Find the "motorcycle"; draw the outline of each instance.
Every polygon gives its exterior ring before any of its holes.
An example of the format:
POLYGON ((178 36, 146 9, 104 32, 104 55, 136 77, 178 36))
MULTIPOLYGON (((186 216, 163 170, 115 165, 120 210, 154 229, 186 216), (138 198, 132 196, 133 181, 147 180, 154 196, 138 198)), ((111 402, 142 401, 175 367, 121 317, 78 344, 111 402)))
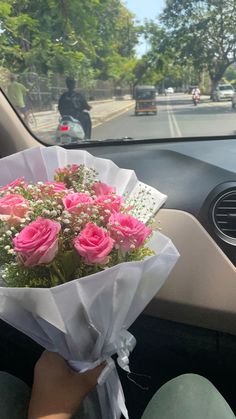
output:
POLYGON ((200 101, 200 97, 199 93, 194 93, 192 97, 193 102, 196 107, 198 105, 200 101))
POLYGON ((72 117, 73 116, 66 115, 62 117, 61 117, 59 121, 59 124, 56 131, 56 144, 73 144, 78 143, 84 140, 85 138, 85 134, 81 124, 79 120, 72 117))

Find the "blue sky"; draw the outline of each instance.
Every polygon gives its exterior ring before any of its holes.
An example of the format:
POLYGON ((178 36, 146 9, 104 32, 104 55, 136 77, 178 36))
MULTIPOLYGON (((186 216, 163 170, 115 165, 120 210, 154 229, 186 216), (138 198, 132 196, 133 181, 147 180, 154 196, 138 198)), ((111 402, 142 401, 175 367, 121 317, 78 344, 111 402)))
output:
MULTIPOLYGON (((149 19, 153 19, 157 17, 159 13, 163 10, 165 4, 165 0, 124 0, 124 3, 128 9, 136 15, 138 20, 142 22, 145 18, 149 19)), ((136 49, 139 56, 145 53, 146 52, 148 47, 145 42, 140 41, 140 45, 136 49)))
POLYGON ((145 18, 153 19, 155 17, 161 12, 164 6, 165 2, 164 0, 124 0, 124 2, 129 10, 135 14, 137 15, 138 20, 142 20, 145 18))

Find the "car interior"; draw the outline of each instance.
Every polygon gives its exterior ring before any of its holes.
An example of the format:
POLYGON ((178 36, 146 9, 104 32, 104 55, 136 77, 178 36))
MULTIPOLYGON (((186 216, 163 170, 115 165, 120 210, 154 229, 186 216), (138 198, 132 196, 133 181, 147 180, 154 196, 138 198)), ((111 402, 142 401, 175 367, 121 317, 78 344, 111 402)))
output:
MULTIPOLYGON (((195 138, 180 139, 108 141, 99 143, 93 142, 64 147, 87 149, 93 156, 111 159, 120 167, 134 170, 139 180, 152 186, 169 196, 167 201, 155 217, 157 228, 172 239, 180 254, 180 258, 165 284, 143 313, 131 327, 131 331, 137 340, 137 345, 130 357, 131 375, 127 376, 123 371, 119 370, 127 405, 131 419, 139 418, 151 397, 159 387, 170 379, 182 374, 190 372, 202 375, 210 380, 227 400, 232 409, 236 412, 236 401, 234 392, 236 340, 236 223, 236 174, 235 170, 236 152, 236 141, 233 137, 195 138)), ((43 349, 25 336, 1 321, 0 334, 0 368, 18 376, 28 383, 32 383, 33 367, 43 349)), ((42 147, 47 146, 39 141, 28 129, 17 115, 4 94, 0 91, 0 150, 1 158, 32 147, 42 147)))

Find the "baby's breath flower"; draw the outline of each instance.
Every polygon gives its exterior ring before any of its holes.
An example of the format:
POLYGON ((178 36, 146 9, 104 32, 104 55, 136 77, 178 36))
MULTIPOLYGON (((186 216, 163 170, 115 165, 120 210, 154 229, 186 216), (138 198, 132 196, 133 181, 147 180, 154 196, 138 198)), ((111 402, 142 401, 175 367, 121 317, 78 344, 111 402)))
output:
POLYGON ((64 219, 61 221, 65 224, 70 224, 70 220, 68 219, 64 219))
POLYGON ((7 230, 6 233, 7 236, 11 237, 12 235, 12 231, 11 230, 7 230))
POLYGON ((71 214, 67 211, 63 211, 62 216, 63 214, 63 217, 67 218, 71 218, 71 214))
POLYGON ((15 254, 15 251, 13 249, 9 249, 7 253, 13 255, 15 254))
POLYGON ((6 250, 10 250, 10 246, 8 245, 7 245, 3 248, 6 250))
POLYGON ((46 209, 45 209, 42 211, 43 215, 50 215, 50 211, 46 209))
POLYGON ((51 216, 56 217, 57 215, 57 211, 56 210, 52 210, 50 213, 51 216))

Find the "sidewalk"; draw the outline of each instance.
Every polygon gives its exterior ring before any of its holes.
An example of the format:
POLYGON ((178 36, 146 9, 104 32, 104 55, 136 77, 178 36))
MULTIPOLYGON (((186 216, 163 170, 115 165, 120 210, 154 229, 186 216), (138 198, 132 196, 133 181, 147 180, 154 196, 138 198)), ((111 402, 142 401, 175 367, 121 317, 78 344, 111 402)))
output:
MULTIPOLYGON (((112 99, 108 100, 89 102, 92 107, 90 112, 92 123, 93 128, 125 112, 134 107, 134 101, 129 99, 127 100, 117 100, 112 99)), ((59 118, 60 116, 58 111, 53 110, 49 111, 45 111, 39 112, 34 113, 36 118, 37 126, 34 130, 38 133, 42 132, 43 133, 50 131, 55 130, 58 124, 59 118)))

